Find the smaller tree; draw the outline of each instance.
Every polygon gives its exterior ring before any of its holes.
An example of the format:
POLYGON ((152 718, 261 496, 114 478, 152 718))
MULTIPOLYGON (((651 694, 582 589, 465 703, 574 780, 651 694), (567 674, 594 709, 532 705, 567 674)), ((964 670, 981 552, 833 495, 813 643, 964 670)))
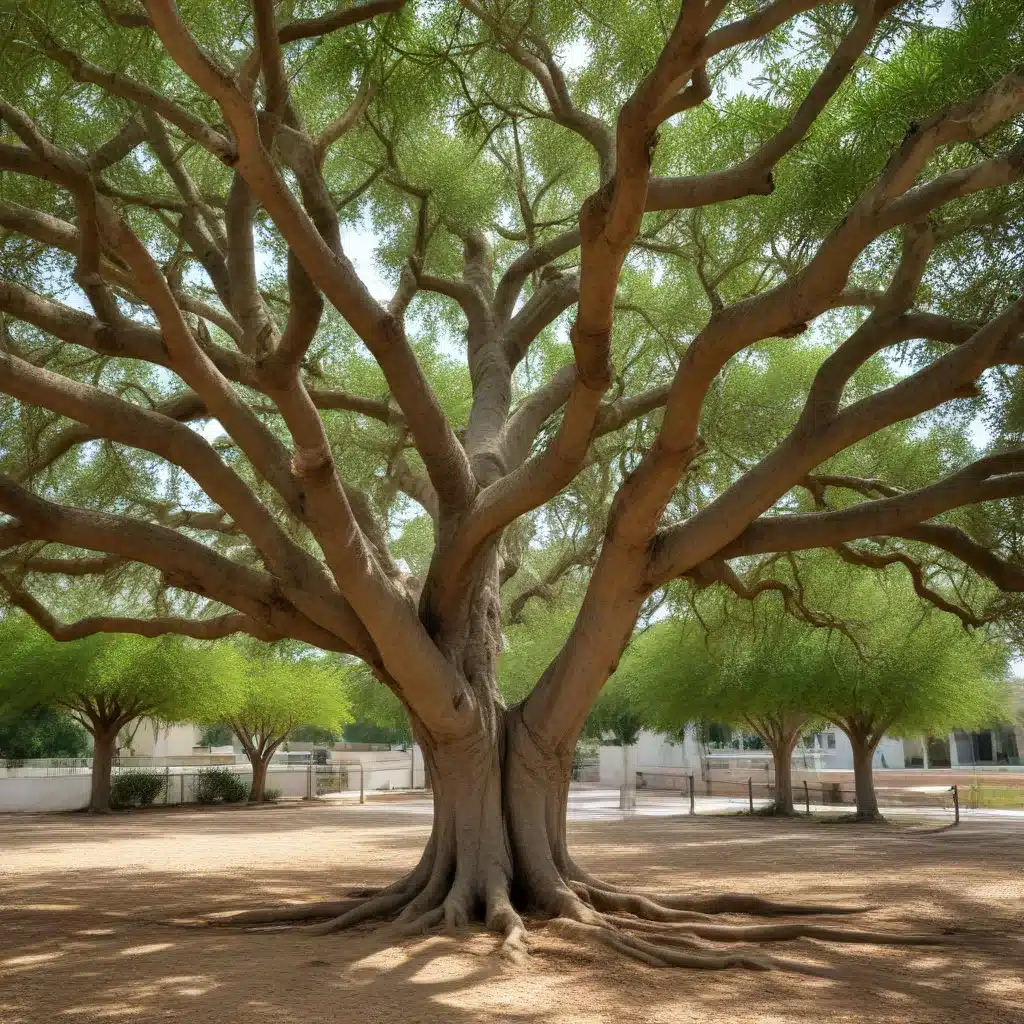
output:
POLYGON ((852 746, 857 815, 862 820, 880 819, 873 774, 873 757, 883 734, 902 736, 949 733, 954 727, 971 729, 1005 720, 1010 713, 1010 691, 1003 680, 1007 664, 1007 649, 982 631, 967 632, 955 616, 924 608, 912 597, 906 584, 887 575, 883 579, 848 581, 846 601, 851 608, 857 604, 868 622, 860 632, 859 649, 844 637, 833 637, 827 647, 827 662, 813 690, 812 707, 846 734, 852 746))
POLYGON ((635 639, 618 673, 627 679, 636 704, 657 728, 676 735, 685 723, 702 720, 741 727, 759 736, 773 756, 775 791, 772 809, 777 814, 793 814, 792 755, 798 739, 810 720, 807 701, 808 667, 815 646, 809 629, 788 614, 780 601, 765 597, 752 622, 723 620, 701 625, 694 619, 673 618, 658 624, 635 639))
POLYGON ((343 674, 334 663, 322 658, 296 656, 282 649, 265 649, 255 656, 247 656, 240 648, 226 647, 220 652, 225 658, 225 673, 231 680, 216 718, 234 733, 252 767, 252 781, 249 803, 261 803, 265 797, 268 768, 273 755, 293 730, 300 726, 312 726, 336 732, 350 719, 348 698, 345 691, 343 674))
POLYGON ((0 622, 0 648, 6 653, 0 669, 0 707, 12 712, 45 706, 67 712, 89 732, 94 744, 89 810, 99 813, 110 809, 110 782, 117 738, 122 729, 146 715, 170 722, 200 719, 215 702, 219 679, 209 650, 193 642, 176 637, 149 639, 134 635, 99 633, 67 643, 58 642, 22 615, 10 615, 0 622))

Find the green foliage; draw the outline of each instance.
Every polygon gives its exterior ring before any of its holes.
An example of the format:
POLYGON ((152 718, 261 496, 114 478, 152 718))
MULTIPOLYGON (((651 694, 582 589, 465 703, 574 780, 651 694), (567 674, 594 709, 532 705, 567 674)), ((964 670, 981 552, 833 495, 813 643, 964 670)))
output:
POLYGON ((813 708, 837 724, 871 725, 876 736, 885 731, 896 735, 945 734, 955 727, 968 729, 990 725, 1006 719, 1010 713, 1010 694, 1005 682, 1009 652, 1006 647, 981 631, 966 632, 954 616, 922 607, 912 598, 906 578, 893 569, 880 577, 866 576, 855 571, 837 571, 831 581, 832 606, 849 616, 858 615, 862 623, 860 651, 844 636, 829 636, 813 692, 813 708))
POLYGON ((36 758, 74 758, 87 757, 91 748, 89 736, 83 728, 66 714, 56 711, 51 708, 40 707, 17 713, 0 721, 0 757, 9 760, 20 760, 36 758))
POLYGON ((609 681, 597 699, 588 717, 583 733, 584 737, 606 742, 616 746, 630 746, 635 745, 643 728, 648 724, 641 715, 631 693, 618 682, 609 681))
POLYGON ((196 802, 203 805, 208 805, 220 802, 227 803, 238 803, 247 799, 250 789, 238 774, 227 768, 209 768, 198 771, 194 784, 194 794, 196 802))
POLYGON ((291 730, 288 738, 296 742, 311 743, 318 745, 331 745, 338 741, 339 733, 336 729, 332 729, 309 725, 301 725, 291 730))
POLYGON ((345 727, 345 739, 354 742, 390 742, 407 743, 412 741, 412 735, 407 714, 397 696, 376 681, 364 665, 349 663, 343 667, 345 690, 349 700, 353 722, 345 727), (370 738, 366 739, 352 737, 379 735, 398 737, 394 740, 370 738))
POLYGON ((40 707, 73 708, 83 715, 104 719, 116 707, 129 714, 127 721, 143 716, 153 716, 169 722, 201 718, 215 706, 223 688, 217 650, 207 645, 171 637, 152 640, 132 635, 100 634, 60 644, 22 615, 9 615, 0 622, 0 648, 6 653, 0 668, 0 708, 13 710, 40 707))
POLYGON ((229 728, 222 724, 205 725, 202 729, 198 745, 203 747, 224 746, 232 744, 233 734, 229 728))
MULTIPOLYGON (((877 574, 846 565, 828 554, 801 561, 799 581, 805 604, 820 624, 812 626, 787 609, 779 593, 770 592, 738 608, 709 592, 700 602, 701 620, 680 614, 659 623, 635 638, 606 690, 660 730, 673 734, 688 722, 713 721, 755 730, 757 718, 807 715, 843 726, 851 721, 899 735, 947 732, 954 727, 970 728, 990 723, 1008 715, 1008 691, 1003 683, 1008 657, 1007 647, 984 631, 967 632, 955 616, 921 604, 901 565, 877 574)), ((773 570, 786 581, 785 573, 778 564, 773 570)))
MULTIPOLYGON (((324 130, 352 101, 362 82, 375 86, 369 110, 327 155, 323 173, 340 215, 382 291, 393 288, 414 244, 423 194, 429 197, 423 271, 458 279, 466 231, 487 233, 498 274, 523 252, 521 199, 531 202, 540 244, 576 222, 581 202, 598 186, 596 160, 585 142, 535 109, 544 102, 527 70, 493 47, 495 32, 454 4, 410 4, 397 14, 284 49, 296 112, 313 133, 324 130)), ((727 305, 762 292, 797 272, 881 169, 910 126, 983 90, 1024 61, 1020 0, 961 0, 941 8, 930 0, 903 2, 801 142, 774 169, 775 193, 645 218, 644 233, 661 248, 633 249, 623 270, 612 336, 615 398, 670 381, 712 309, 697 264, 727 305)), ((193 643, 120 637, 49 646, 18 615, 0 622, 0 644, 15 654, 0 667, 0 703, 14 709, 115 696, 165 719, 233 717, 269 734, 302 725, 336 734, 350 712, 361 723, 409 736, 405 710, 366 670, 344 669, 349 712, 323 667, 308 656, 271 657, 259 671, 220 651, 205 661, 193 643)), ((798 696, 822 647, 845 665, 841 634, 806 635, 770 613, 779 599, 768 596, 754 616, 718 623, 709 642, 691 622, 658 624, 637 639, 596 710, 592 728, 628 735, 626 707, 675 731, 684 718, 710 715, 729 722, 738 707, 781 706, 798 696)), ((0 93, 24 109, 56 144, 84 156, 115 135, 134 109, 94 85, 76 82, 39 42, 41 31, 93 63, 146 83, 213 125, 223 114, 174 64, 153 32, 117 28, 98 3, 0 3, 0 93)), ((734 168, 789 121, 851 23, 852 5, 832 3, 787 21, 766 37, 709 61, 712 101, 662 124, 652 158, 655 175, 680 176, 734 168)), ((804 336, 768 339, 731 360, 716 377, 699 419, 704 450, 672 497, 665 519, 680 520, 699 512, 770 452, 796 421, 813 374, 864 313, 841 310, 817 320, 804 336)), ((614 126, 624 97, 649 73, 680 5, 599 0, 586 4, 511 1, 487 8, 548 45, 566 69, 566 88, 579 107, 614 126)), ((817 469, 884 480, 898 488, 916 487, 1024 438, 1024 377, 1015 366, 981 380, 980 393, 863 438, 817 469)), ((1018 182, 966 197, 934 212, 940 240, 919 295, 920 308, 971 321, 998 314, 1022 288, 1021 186, 1018 182)), ((213 503, 188 475, 142 449, 99 441, 73 446, 35 479, 40 493, 67 505, 151 519, 184 508, 209 511, 213 503)), ((426 575, 435 543, 432 522, 389 476, 390 464, 407 439, 373 418, 335 409, 322 416, 345 483, 363 488, 388 530, 394 555, 419 577, 426 575)), ((609 496, 650 448, 663 415, 657 410, 594 444, 594 462, 532 521, 539 543, 524 543, 526 573, 540 579, 573 540, 601 537, 609 496)), ((32 363, 150 408, 181 394, 181 379, 159 367, 61 344, 29 322, 8 320, 2 330, 32 363)), ((165 611, 206 616, 221 610, 204 596, 180 590, 168 599, 164 579, 153 568, 129 564, 100 579, 30 580, 30 587, 60 616, 165 611)), ((409 308, 409 330, 426 378, 456 429, 467 425, 472 392, 461 313, 450 300, 422 291, 409 308)), ((571 632, 585 568, 548 605, 535 599, 506 628, 500 683, 507 702, 519 701, 533 687, 571 632)), ((377 399, 389 398, 385 377, 340 314, 329 308, 303 366, 311 385, 377 399)), ((8 230, 0 238, 0 276, 81 305, 72 257, 8 230)), ((69 419, 0 395, 0 471, 20 480, 28 462, 72 425, 69 419)), ((206 50, 233 68, 253 43, 248 0, 181 0, 182 15, 206 50)), ((1022 501, 1006 500, 942 517, 1010 557, 1024 553, 1022 501)), ((512 377, 513 401, 531 393, 571 359, 568 311, 543 330, 512 377)), ((842 395, 846 405, 883 390, 935 356, 934 345, 914 340, 861 366, 842 395)), ((170 174, 142 147, 102 173, 103 188, 111 194, 177 196, 170 174)), ((162 268, 183 257, 177 214, 126 201, 123 214, 162 268)), ((1020 145, 1019 117, 983 140, 945 147, 920 170, 919 182, 1020 145)), ((311 553, 320 553, 236 444, 221 437, 218 454, 311 553)), ((4 174, 2 199, 74 220, 67 192, 29 175, 4 174)), ((224 201, 232 171, 173 130, 174 146, 200 194, 224 201)), ((849 288, 880 288, 894 268, 900 246, 892 231, 871 246, 850 272, 849 288)), ((261 212, 257 234, 261 287, 285 290, 287 245, 261 212)), ((1008 633, 1024 644, 1023 606, 972 577, 956 585, 976 606, 1002 612, 1008 633)), ((241 563, 258 563, 258 554, 235 533, 182 528, 180 532, 241 563)), ((900 636, 888 637, 853 680, 895 671, 900 636)), ((236 386, 270 433, 291 444, 280 417, 246 387, 236 386)), ((774 511, 809 511, 814 497, 799 486, 780 498, 774 511)), ((324 4, 300 0, 278 6, 281 18, 322 15, 324 4)), ((730 22, 765 8, 756 0, 732 0, 721 13, 730 22)), ((544 271, 570 274, 580 258, 572 251, 544 271)), ((211 343, 234 355, 234 342, 211 324, 211 343)), ((943 644, 951 638, 925 624, 911 631, 943 644)), ((864 495, 832 490, 829 502, 850 505, 864 495)), ((873 616, 851 606, 849 615, 876 630, 873 616)), ((555 414, 536 443, 546 444, 560 420, 555 414)), ((542 285, 543 273, 525 285, 526 303, 542 285)), ((900 541, 913 555, 935 552, 900 541)), ((186 276, 209 284, 193 264, 186 276)), ((271 303, 280 328, 287 312, 271 303)), ((904 713, 879 704, 881 717, 904 713)), ((79 553, 53 544, 54 555, 79 553)))
POLYGON ((544 670, 561 648, 575 618, 577 607, 570 599, 551 605, 535 600, 526 606, 522 623, 508 626, 505 631, 505 648, 502 652, 499 669, 499 684, 503 696, 509 704, 516 703, 528 694, 544 670))
POLYGON ((381 726, 373 722, 355 721, 345 726, 343 736, 344 742, 353 743, 384 744, 395 745, 408 745, 411 741, 411 733, 407 726, 403 728, 396 728, 381 726))
POLYGON ((216 720, 230 726, 243 741, 253 740, 257 746, 267 741, 280 742, 298 726, 319 729, 334 736, 350 718, 343 673, 332 659, 311 655, 297 656, 286 647, 261 647, 254 644, 238 645, 219 645, 218 654, 223 689, 220 702, 215 711, 216 720))
POLYGON ((110 802, 112 807, 119 809, 135 807, 149 807, 164 791, 167 777, 163 774, 140 771, 127 771, 117 775, 112 783, 110 791, 110 802))

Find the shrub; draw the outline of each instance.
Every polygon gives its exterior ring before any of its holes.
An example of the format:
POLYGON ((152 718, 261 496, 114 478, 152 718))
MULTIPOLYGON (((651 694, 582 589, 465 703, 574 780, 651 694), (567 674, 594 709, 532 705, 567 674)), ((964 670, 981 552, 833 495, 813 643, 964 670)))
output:
POLYGON ((282 792, 280 789, 274 788, 265 788, 263 797, 264 802, 275 803, 280 799, 282 792))
POLYGON ((200 771, 197 775, 194 789, 196 802, 202 804, 212 804, 217 802, 234 803, 244 801, 248 796, 249 788, 239 775, 227 768, 212 768, 200 771))
POLYGON ((110 804, 116 808, 143 807, 150 806, 159 795, 164 791, 166 780, 165 774, 139 771, 133 771, 119 774, 111 785, 110 796, 110 804))

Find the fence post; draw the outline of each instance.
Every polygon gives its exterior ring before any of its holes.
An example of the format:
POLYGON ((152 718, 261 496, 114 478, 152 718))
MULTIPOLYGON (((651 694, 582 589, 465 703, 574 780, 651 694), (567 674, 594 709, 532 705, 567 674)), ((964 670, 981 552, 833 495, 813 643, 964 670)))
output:
POLYGON ((307 799, 312 800, 313 798, 313 760, 311 755, 310 757, 307 769, 307 799))
POLYGON ((952 788, 954 808, 955 817, 954 824, 957 825, 960 823, 960 810, 958 792, 958 785, 954 784, 951 788, 952 788))
POLYGON ((752 783, 752 777, 748 777, 748 789, 749 809, 752 814, 754 810, 753 794, 752 783))
POLYGON ((184 792, 184 784, 185 774, 183 770, 179 776, 180 780, 180 803, 183 807, 185 803, 184 792))
POLYGON ((809 790, 806 778, 803 782, 803 786, 805 795, 805 810, 807 815, 811 814, 810 813, 809 798, 809 790))
POLYGON ((165 806, 169 805, 169 778, 170 774, 169 770, 169 766, 165 766, 165 776, 164 799, 165 806))
POLYGON ((694 774, 689 774, 689 797, 690 809, 689 814, 694 815, 695 813, 695 802, 694 779, 694 774))
POLYGON ((364 773, 364 765, 361 760, 359 764, 360 770, 360 791, 359 800, 360 804, 365 804, 364 773))

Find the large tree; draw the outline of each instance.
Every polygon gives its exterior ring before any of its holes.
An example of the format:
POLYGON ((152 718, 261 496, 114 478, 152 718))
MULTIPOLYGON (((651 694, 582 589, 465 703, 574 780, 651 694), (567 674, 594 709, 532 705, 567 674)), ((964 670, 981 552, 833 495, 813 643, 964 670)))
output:
MULTIPOLYGON (((575 742, 647 599, 679 576, 753 597, 773 581, 762 554, 845 544, 853 557, 902 560, 930 595, 933 575, 955 576, 971 622, 1005 611, 1023 585, 1013 504, 1024 488, 1015 406, 1024 304, 1020 297, 1021 37, 1018 0, 965 0, 939 28, 927 0, 684 0, 680 5, 378 1, 334 9, 317 1, 2 2, 3 190, 0 533, 4 591, 60 638, 100 630, 292 639, 360 658, 406 707, 434 783, 434 833, 417 868, 386 891, 332 919, 326 929, 392 913, 417 926, 480 915, 516 952, 526 939, 519 908, 537 907, 577 931, 659 963, 697 962, 692 954, 619 934, 601 911, 634 904, 585 873, 566 849, 566 792, 575 742), (562 536, 567 558, 589 570, 584 597, 562 645, 523 701, 506 708, 497 687, 503 585, 511 585, 533 537, 562 536), (897 434, 921 455, 897 466, 884 458, 897 434), (76 585, 89 591, 90 619, 68 623, 76 585)), ((691 907, 761 907, 680 897, 668 916, 691 907)))
POLYGON ((5 653, 0 668, 0 713, 48 707, 70 714, 92 737, 92 765, 89 810, 102 813, 110 809, 111 775, 119 734, 146 716, 170 722, 202 719, 216 704, 221 688, 217 666, 219 661, 210 651, 197 650, 193 642, 176 637, 146 639, 138 636, 98 633, 60 644, 24 615, 16 614, 0 619, 0 649, 5 653))

